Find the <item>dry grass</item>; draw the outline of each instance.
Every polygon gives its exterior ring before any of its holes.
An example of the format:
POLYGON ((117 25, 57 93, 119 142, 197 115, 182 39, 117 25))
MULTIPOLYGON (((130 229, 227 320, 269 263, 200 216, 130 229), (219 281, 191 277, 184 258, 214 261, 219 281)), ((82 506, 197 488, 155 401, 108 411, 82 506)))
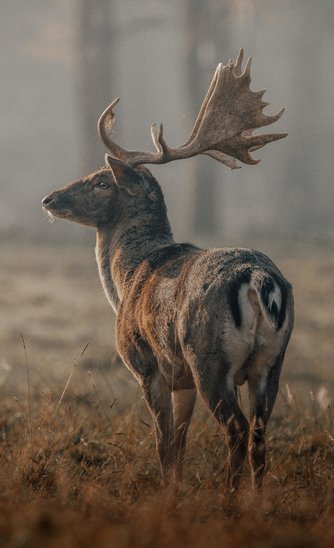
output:
POLYGON ((207 546, 306 547, 334 545, 334 440, 332 406, 334 380, 333 357, 334 309, 330 300, 334 261, 321 254, 309 261, 306 253, 277 261, 294 284, 297 304, 296 328, 282 376, 281 391, 268 433, 269 455, 263 494, 260 498, 251 492, 247 466, 240 494, 230 501, 222 488, 226 458, 224 438, 216 424, 199 402, 189 434, 184 483, 177 493, 161 485, 150 420, 135 382, 116 357, 113 348, 113 315, 98 285, 97 274, 91 250, 8 248, 2 249, 1 294, 0 376, 2 403, 0 424, 0 545, 14 547, 160 547, 207 546))

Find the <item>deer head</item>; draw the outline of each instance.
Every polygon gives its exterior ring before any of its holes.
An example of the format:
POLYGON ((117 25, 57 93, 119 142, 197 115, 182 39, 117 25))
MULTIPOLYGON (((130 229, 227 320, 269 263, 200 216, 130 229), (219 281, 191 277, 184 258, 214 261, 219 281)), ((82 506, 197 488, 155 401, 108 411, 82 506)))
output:
MULTIPOLYGON (((271 116, 264 115, 263 110, 268 104, 262 100, 265 90, 255 92, 250 89, 250 75, 251 57, 247 62, 244 71, 242 71, 243 50, 241 49, 234 65, 230 60, 227 66, 218 65, 192 131, 187 141, 181 146, 175 149, 168 146, 163 136, 163 125, 158 131, 154 123, 151 128, 152 139, 157 152, 126 151, 112 140, 112 131, 115 118, 114 109, 119 100, 115 99, 103 113, 98 121, 98 133, 111 155, 106 155, 106 166, 100 170, 77 181, 45 197, 42 203, 50 215, 68 219, 85 225, 98 227, 113 222, 135 199, 138 204, 148 196, 158 192, 153 178, 143 164, 161 164, 202 154, 208 155, 232 169, 238 168, 237 159, 246 164, 255 164, 259 162, 251 157, 250 153, 269 143, 285 137, 287 133, 252 135, 253 130, 277 121, 283 113, 284 109, 271 116)), ((163 202, 162 194, 159 201, 163 202)))
POLYGON ((162 196, 161 192, 148 170, 143 167, 135 169, 127 165, 121 161, 106 154, 106 166, 99 170, 83 178, 73 182, 59 190, 53 192, 43 199, 42 204, 50 216, 64 218, 88 226, 99 227, 117 223, 118 218, 122 217, 132 205, 138 209, 140 201, 157 201, 156 196, 157 191, 162 196))

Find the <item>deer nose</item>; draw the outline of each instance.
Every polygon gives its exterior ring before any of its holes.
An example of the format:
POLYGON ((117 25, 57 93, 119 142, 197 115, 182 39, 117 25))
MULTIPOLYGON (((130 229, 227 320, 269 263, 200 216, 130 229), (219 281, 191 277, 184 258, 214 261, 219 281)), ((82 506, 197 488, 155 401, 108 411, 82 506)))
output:
POLYGON ((48 205, 53 201, 54 197, 54 195, 52 194, 45 196, 42 201, 42 206, 44 206, 44 207, 48 205))

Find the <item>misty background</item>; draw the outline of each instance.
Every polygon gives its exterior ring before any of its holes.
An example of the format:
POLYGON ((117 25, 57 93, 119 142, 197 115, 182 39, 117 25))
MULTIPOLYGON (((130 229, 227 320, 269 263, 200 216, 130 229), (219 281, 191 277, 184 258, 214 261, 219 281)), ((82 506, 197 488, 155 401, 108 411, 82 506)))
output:
POLYGON ((0 0, 1 20, 0 47, 1 93, 0 111, 1 169, 0 236, 3 241, 92 241, 95 232, 64 221, 48 224, 40 205, 42 196, 103 165, 105 151, 97 136, 96 121, 103 109, 118 95, 121 99, 116 111, 115 140, 125 148, 151 149, 150 124, 164 122, 166 140, 172 146, 179 146, 188 136, 217 64, 235 58, 240 47, 253 57, 251 89, 269 89, 264 99, 271 102, 265 113, 273 113, 286 106, 285 115, 268 131, 289 133, 288 138, 267 146, 254 154, 262 163, 233 171, 208 158, 191 159, 152 168, 164 191, 176 240, 211 240, 222 245, 250 245, 255 240, 308 241, 328 245, 334 242, 333 206, 334 188, 332 180, 334 52, 333 43, 334 3, 330 0, 280 0, 121 0, 0 0))

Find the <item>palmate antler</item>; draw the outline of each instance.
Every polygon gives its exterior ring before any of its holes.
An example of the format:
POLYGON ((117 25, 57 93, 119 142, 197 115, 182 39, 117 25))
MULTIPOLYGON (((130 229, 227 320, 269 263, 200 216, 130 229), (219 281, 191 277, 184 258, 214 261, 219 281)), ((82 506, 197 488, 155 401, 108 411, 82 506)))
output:
POLYGON ((254 151, 271 142, 284 138, 287 133, 252 135, 252 130, 274 123, 282 116, 284 109, 280 110, 277 114, 270 116, 265 115, 262 111, 269 104, 261 99, 266 90, 254 92, 250 90, 250 77, 251 57, 247 62, 243 73, 241 69, 244 50, 240 49, 235 65, 230 60, 228 66, 218 65, 190 136, 186 143, 175 149, 169 147, 163 137, 163 127, 161 123, 159 131, 154 123, 151 128, 151 136, 157 152, 129 151, 122 148, 113 141, 111 137, 115 117, 114 109, 120 98, 115 99, 102 114, 98 122, 98 131, 103 142, 112 155, 131 166, 142 164, 161 164, 202 154, 208 155, 233 169, 238 167, 236 159, 246 164, 255 164, 259 162, 251 157, 250 152, 254 151))

